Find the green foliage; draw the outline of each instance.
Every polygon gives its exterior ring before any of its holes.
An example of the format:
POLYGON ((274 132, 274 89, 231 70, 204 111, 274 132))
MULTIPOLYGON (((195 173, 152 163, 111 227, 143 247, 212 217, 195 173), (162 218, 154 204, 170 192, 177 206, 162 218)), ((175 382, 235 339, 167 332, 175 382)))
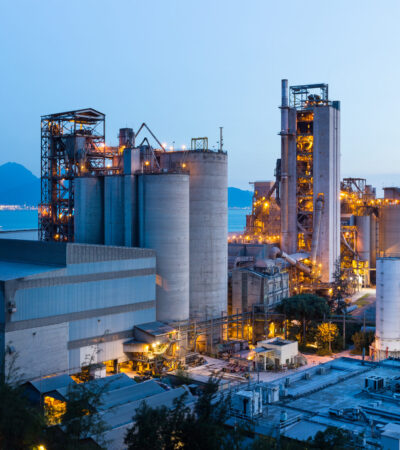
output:
POLYGON ((319 347, 316 352, 318 356, 329 356, 333 353, 328 349, 330 348, 323 346, 325 347, 319 347))
POLYGON ((21 375, 17 365, 18 353, 11 355, 7 355, 0 363, 0 448, 14 450, 25 449, 40 445, 43 441, 44 435, 45 422, 40 410, 30 405, 27 399, 24 395, 24 390, 21 386, 21 375))
POLYGON ((27 399, 23 396, 23 392, 22 388, 3 382, 0 385, 0 448, 14 450, 25 449, 40 445, 43 441, 44 420, 42 415, 39 410, 29 405, 27 399))
POLYGON ((276 438, 263 436, 255 439, 251 445, 246 450, 306 450, 312 448, 309 444, 306 444, 286 438, 281 435, 278 441, 276 438))
POLYGON ((324 432, 320 431, 315 435, 314 439, 310 440, 309 441, 314 448, 318 448, 326 450, 340 450, 345 449, 354 448, 354 444, 352 441, 352 436, 350 431, 344 429, 340 429, 335 427, 328 427, 324 432))
POLYGON ((174 376, 173 378, 172 376, 172 384, 175 386, 179 386, 185 384, 190 384, 191 382, 190 378, 187 372, 181 368, 179 368, 176 372, 174 376))
POLYGON ((51 440, 56 440, 53 445, 54 450, 63 449, 72 450, 79 449, 90 448, 90 444, 83 442, 91 436, 94 436, 104 447, 106 443, 102 441, 102 437, 107 428, 105 423, 97 412, 102 405, 102 398, 109 385, 106 383, 100 385, 94 382, 75 384, 69 389, 66 398, 66 411, 61 420, 63 433, 55 439, 53 435, 49 436, 51 440))
POLYGON ((318 296, 310 294, 301 294, 285 299, 276 307, 277 312, 284 314, 288 320, 296 320, 302 322, 302 329, 301 333, 302 337, 302 343, 306 342, 307 331, 309 326, 312 321, 319 321, 330 315, 330 309, 327 300, 318 296))
POLYGON ((316 335, 317 341, 318 342, 322 342, 320 343, 324 344, 332 343, 334 340, 338 335, 338 328, 336 324, 325 322, 326 323, 321 323, 317 328, 318 330, 316 335))
POLYGON ((219 381, 211 378, 206 385, 195 405, 193 410, 186 406, 182 397, 174 402, 174 408, 170 410, 165 407, 151 408, 144 401, 137 410, 133 419, 135 423, 128 431, 125 437, 125 443, 129 450, 141 450, 147 448, 158 450, 190 449, 199 450, 240 449, 244 435, 244 431, 240 426, 232 432, 223 426, 229 416, 230 398, 226 397, 222 398, 218 397, 218 389, 219 381))
POLYGON ((369 347, 373 342, 375 338, 374 332, 370 331, 365 333, 361 331, 357 332, 352 335, 352 340, 354 344, 354 349, 353 353, 357 354, 361 354, 363 349, 364 347, 367 354, 369 350, 369 347))

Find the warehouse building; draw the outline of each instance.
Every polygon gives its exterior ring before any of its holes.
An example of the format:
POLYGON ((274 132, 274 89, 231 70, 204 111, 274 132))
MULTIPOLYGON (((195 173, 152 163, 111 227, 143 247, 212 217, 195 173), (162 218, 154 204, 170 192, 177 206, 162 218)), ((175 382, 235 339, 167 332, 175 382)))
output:
POLYGON ((115 365, 128 359, 123 350, 123 344, 133 337, 134 325, 155 321, 156 258, 153 250, 147 249, 33 241, 13 240, 0 240, 0 300, 2 305, 0 316, 0 357, 16 358, 16 364, 25 379, 65 372, 72 373, 79 372, 82 365, 89 362, 96 363, 113 360, 115 365))

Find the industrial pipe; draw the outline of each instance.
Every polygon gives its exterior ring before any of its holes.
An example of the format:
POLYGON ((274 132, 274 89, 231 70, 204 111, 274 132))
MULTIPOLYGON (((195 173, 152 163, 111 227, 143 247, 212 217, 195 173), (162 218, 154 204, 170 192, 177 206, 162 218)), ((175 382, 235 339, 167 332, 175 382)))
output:
POLYGON ((302 263, 303 262, 298 261, 290 255, 289 255, 277 247, 273 247, 271 250, 270 255, 272 255, 275 257, 280 257, 286 260, 291 265, 296 267, 300 270, 309 275, 311 275, 312 270, 311 269, 311 268, 302 263))
POLYGON ((280 131, 281 139, 281 188, 280 192, 281 200, 281 231, 282 247, 287 249, 288 239, 288 197, 289 193, 288 188, 288 167, 289 149, 288 134, 289 130, 288 105, 288 80, 284 79, 283 78, 282 83, 281 119, 281 133, 280 131))
POLYGON ((314 228, 311 247, 311 261, 313 268, 316 264, 317 255, 319 244, 319 238, 321 225, 322 213, 324 206, 324 196, 320 193, 317 197, 315 204, 315 209, 314 228))

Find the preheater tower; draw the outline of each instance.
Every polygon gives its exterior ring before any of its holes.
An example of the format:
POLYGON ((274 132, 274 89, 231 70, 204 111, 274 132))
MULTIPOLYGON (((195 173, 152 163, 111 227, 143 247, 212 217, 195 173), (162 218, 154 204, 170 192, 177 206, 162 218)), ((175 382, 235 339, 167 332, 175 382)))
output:
POLYGON ((325 282, 332 281, 336 263, 340 256, 340 105, 338 101, 331 102, 328 97, 328 84, 315 84, 290 87, 290 99, 287 79, 282 81, 281 130, 281 162, 280 185, 281 217, 281 249, 288 254, 300 252, 309 254, 313 268, 313 274, 325 282))

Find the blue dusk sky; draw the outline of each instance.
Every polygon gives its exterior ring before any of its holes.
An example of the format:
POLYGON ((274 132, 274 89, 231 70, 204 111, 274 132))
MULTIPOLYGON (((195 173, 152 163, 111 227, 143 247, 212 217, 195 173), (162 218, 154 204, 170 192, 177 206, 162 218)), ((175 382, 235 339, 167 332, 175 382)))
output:
POLYGON ((279 127, 280 79, 289 78, 289 84, 329 83, 330 99, 341 101, 341 134, 342 176, 365 176, 379 187, 400 181, 399 115, 400 93, 398 86, 400 79, 400 2, 396 0, 275 1, 269 0, 161 0, 157 1, 115 0, 1 0, 0 5, 0 124, 0 163, 15 160, 40 175, 40 115, 91 106, 106 114, 107 144, 116 144, 119 127, 137 127, 145 120, 161 141, 189 146, 191 137, 208 136, 210 147, 218 145, 219 127, 224 126, 224 145, 229 154, 229 185, 247 189, 249 181, 271 179, 280 150, 279 127))

